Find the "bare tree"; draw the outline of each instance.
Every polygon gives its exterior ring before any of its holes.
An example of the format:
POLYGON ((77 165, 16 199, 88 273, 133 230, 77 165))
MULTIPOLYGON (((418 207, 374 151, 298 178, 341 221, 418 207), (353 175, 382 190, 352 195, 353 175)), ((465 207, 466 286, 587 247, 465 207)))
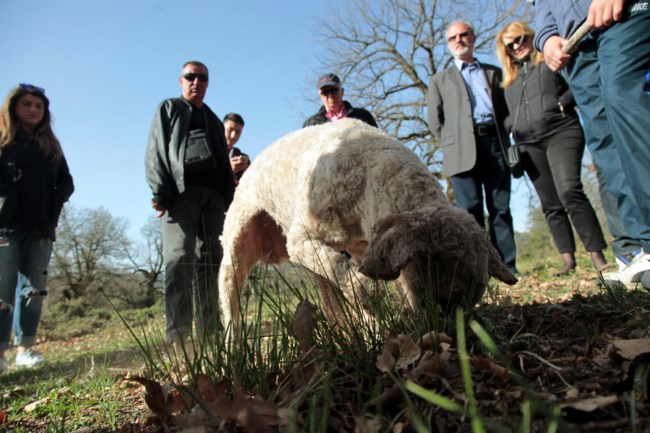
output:
POLYGON ((162 242, 160 226, 160 220, 152 216, 141 230, 141 233, 144 240, 144 244, 139 246, 137 250, 127 247, 125 249, 132 271, 140 276, 140 284, 144 289, 144 295, 140 303, 146 306, 150 306, 155 302, 157 293, 161 291, 161 285, 160 278, 163 272, 162 246, 162 242))
POLYGON ((96 296, 99 290, 114 284, 115 280, 124 272, 127 246, 131 245, 126 235, 126 220, 114 217, 105 208, 91 209, 79 209, 66 204, 57 229, 57 240, 54 244, 50 269, 50 285, 66 299, 77 299, 91 294, 96 296))
POLYGON ((321 60, 324 70, 336 71, 343 80, 347 95, 353 104, 369 109, 378 121, 380 127, 412 148, 435 173, 440 172, 441 155, 437 150, 439 145, 428 132, 425 102, 429 78, 450 64, 452 59, 446 50, 446 30, 451 21, 462 20, 472 23, 477 35, 476 52, 484 55, 484 59, 493 59, 494 38, 499 29, 512 19, 530 19, 531 8, 523 0, 354 0, 346 10, 336 10, 321 20, 321 36, 324 49, 321 60))

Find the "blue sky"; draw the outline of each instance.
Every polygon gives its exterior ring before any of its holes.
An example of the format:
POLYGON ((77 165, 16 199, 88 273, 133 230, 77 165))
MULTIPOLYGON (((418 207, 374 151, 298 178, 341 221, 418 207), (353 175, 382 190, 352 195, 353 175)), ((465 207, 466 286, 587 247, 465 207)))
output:
MULTIPOLYGON (((243 115, 247 125, 238 146, 253 157, 274 140, 300 127, 304 119, 318 109, 320 102, 315 89, 315 80, 325 71, 316 58, 320 47, 317 34, 319 19, 348 1, 342 0, 313 1, 307 0, 172 1, 163 0, 0 0, 0 50, 3 54, 3 65, 0 69, 0 92, 3 98, 17 83, 29 83, 45 88, 51 103, 55 131, 61 142, 77 188, 70 201, 77 206, 87 208, 105 207, 115 216, 129 221, 129 234, 134 238, 153 212, 150 206, 150 191, 144 178, 144 153, 154 109, 162 99, 181 95, 178 79, 182 63, 193 58, 203 62, 210 68, 210 83, 205 102, 220 116, 232 111, 243 115)), ((523 230, 526 218, 525 199, 513 207, 516 229, 523 230)), ((515 184, 512 188, 527 190, 524 185, 515 184)))

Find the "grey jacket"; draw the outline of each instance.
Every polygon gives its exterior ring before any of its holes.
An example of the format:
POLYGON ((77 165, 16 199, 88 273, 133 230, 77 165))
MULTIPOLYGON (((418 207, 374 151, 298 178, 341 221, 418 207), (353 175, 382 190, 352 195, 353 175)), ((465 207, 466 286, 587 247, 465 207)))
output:
POLYGON ((592 0, 535 0, 535 26, 537 30, 534 40, 534 44, 539 51, 543 51, 544 44, 549 37, 554 35, 558 35, 564 38, 568 38, 580 25, 586 19, 590 5, 592 0))
MULTIPOLYGON (((167 209, 175 196, 185 191, 184 161, 185 157, 185 145, 190 125, 192 105, 182 98, 170 98, 162 102, 157 109, 152 124, 146 152, 145 168, 147 181, 152 191, 153 196, 152 200, 167 209)), ((216 174, 215 187, 222 194, 227 209, 232 200, 235 186, 233 174, 229 162, 223 124, 210 108, 204 104, 207 122, 206 126, 213 152, 216 158, 219 169, 216 174)))
MULTIPOLYGON (((476 162, 476 144, 470 98, 464 81, 457 67, 453 64, 448 68, 438 73, 432 77, 429 84, 427 100, 429 129, 440 142, 443 158, 442 175, 450 176, 467 171, 473 168, 476 162)), ((507 110, 502 88, 500 86, 502 79, 501 69, 489 64, 479 63, 486 76, 495 114, 497 127, 503 144, 507 139, 503 126, 503 120, 507 114, 507 110)))

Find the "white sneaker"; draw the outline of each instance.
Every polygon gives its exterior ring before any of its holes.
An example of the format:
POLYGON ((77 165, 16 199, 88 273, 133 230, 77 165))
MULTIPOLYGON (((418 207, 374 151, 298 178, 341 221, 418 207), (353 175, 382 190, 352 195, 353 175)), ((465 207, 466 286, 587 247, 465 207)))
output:
POLYGON ((610 273, 603 275, 604 281, 618 281, 627 286, 632 286, 639 282, 644 272, 650 270, 650 254, 643 252, 641 252, 626 266, 618 272, 610 273))
POLYGON ((26 350, 16 355, 15 362, 16 367, 32 368, 46 363, 45 358, 37 351, 33 349, 29 348, 26 350))
POLYGON ((8 370, 9 366, 9 365, 8 361, 6 357, 2 357, 4 358, 0 358, 0 373, 2 373, 8 370))
POLYGON ((642 250, 636 250, 638 251, 634 251, 624 254, 615 257, 615 261, 618 267, 619 271, 620 272, 631 263, 634 259, 636 257, 641 254, 642 250))

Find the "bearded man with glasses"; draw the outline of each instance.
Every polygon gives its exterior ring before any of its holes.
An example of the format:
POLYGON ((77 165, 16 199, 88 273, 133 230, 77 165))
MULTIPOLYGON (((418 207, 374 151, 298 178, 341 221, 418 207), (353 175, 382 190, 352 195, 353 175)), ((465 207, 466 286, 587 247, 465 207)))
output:
POLYGON ((182 90, 182 97, 166 99, 159 104, 152 124, 146 152, 146 177, 153 194, 151 203, 162 223, 162 231, 167 337, 170 343, 182 343, 191 335, 193 321, 199 339, 214 333, 219 325, 217 305, 217 274, 222 255, 219 238, 221 234, 226 211, 232 200, 235 186, 234 177, 229 161, 223 123, 211 109, 203 102, 209 82, 208 68, 201 62, 191 61, 184 64, 179 80, 182 90))
POLYGON ((504 156, 507 137, 502 122, 508 113, 501 84, 503 72, 498 67, 480 62, 473 55, 476 38, 472 24, 457 21, 450 24, 447 30, 448 47, 454 59, 450 67, 434 75, 430 80, 427 99, 428 109, 428 125, 431 132, 439 142, 443 153, 442 174, 451 178, 457 206, 468 211, 481 227, 485 227, 484 200, 488 211, 489 234, 491 241, 507 267, 513 274, 517 274, 513 223, 510 207, 511 176, 504 156))

